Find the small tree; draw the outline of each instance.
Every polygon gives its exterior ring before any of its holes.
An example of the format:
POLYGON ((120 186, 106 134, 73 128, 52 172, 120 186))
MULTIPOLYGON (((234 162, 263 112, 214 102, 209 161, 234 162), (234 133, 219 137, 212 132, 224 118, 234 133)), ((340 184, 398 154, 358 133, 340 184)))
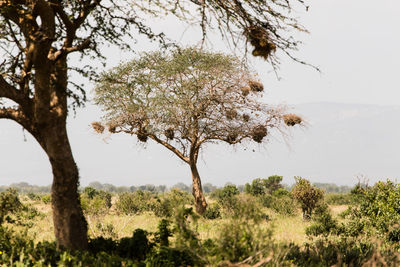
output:
POLYGON ((246 193, 256 196, 259 196, 267 194, 265 193, 271 194, 275 191, 284 187, 280 184, 283 178, 284 177, 276 175, 272 175, 274 176, 270 176, 266 179, 264 179, 258 178, 253 180, 251 184, 247 183, 246 184, 244 189, 246 193))
POLYGON ((231 144, 237 144, 245 140, 251 140, 261 143, 272 128, 280 128, 284 119, 283 109, 266 105, 260 101, 264 87, 236 58, 227 55, 210 53, 193 48, 178 49, 166 54, 159 52, 147 53, 142 57, 121 65, 103 74, 95 90, 95 102, 101 106, 106 113, 103 123, 93 123, 94 129, 102 133, 106 127, 110 133, 123 132, 136 135, 139 141, 145 142, 150 138, 172 151, 182 160, 189 165, 192 173, 193 193, 196 203, 197 212, 201 214, 206 210, 206 201, 203 195, 197 164, 200 149, 205 143, 216 142, 225 142, 231 144))
POLYGON ((318 203, 322 200, 324 195, 324 191, 314 186, 307 180, 303 178, 299 177, 295 177, 296 183, 292 190, 292 194, 295 199, 300 203, 302 210, 304 220, 307 220, 311 218, 312 211, 317 207, 318 203))

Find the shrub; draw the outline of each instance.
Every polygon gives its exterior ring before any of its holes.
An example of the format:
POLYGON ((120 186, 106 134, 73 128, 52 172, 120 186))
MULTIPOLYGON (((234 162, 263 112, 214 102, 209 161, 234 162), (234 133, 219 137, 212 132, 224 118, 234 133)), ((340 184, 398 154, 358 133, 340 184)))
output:
POLYGON ((117 247, 117 251, 118 255, 124 258, 127 258, 139 260, 145 260, 146 256, 150 251, 153 245, 147 238, 148 233, 141 229, 136 229, 134 232, 132 237, 126 237, 121 239, 117 247))
POLYGON ((215 190, 212 194, 212 197, 216 199, 218 204, 224 209, 228 211, 232 211, 235 207, 237 203, 237 199, 236 196, 240 194, 240 193, 236 186, 234 185, 226 185, 224 188, 215 190))
POLYGON ((221 209, 219 204, 217 203, 212 203, 210 204, 209 204, 205 212, 204 212, 202 216, 207 219, 214 220, 212 219, 217 219, 221 217, 221 209))
POLYGON ((45 204, 50 204, 51 202, 51 196, 50 194, 46 194, 41 196, 41 201, 45 204))
POLYGON ((127 214, 137 214, 146 211, 152 211, 157 204, 158 201, 153 193, 146 191, 144 192, 140 190, 132 193, 124 193, 120 195, 116 204, 116 209, 120 212, 127 214))
POLYGON ((164 194, 163 197, 159 198, 153 207, 153 210, 156 216, 161 217, 169 217, 173 216, 176 212, 176 209, 186 205, 192 205, 194 201, 193 196, 187 192, 176 188, 174 188, 169 192, 164 194))
POLYGON ((283 178, 284 177, 276 175, 272 175, 274 176, 270 176, 266 179, 265 179, 257 178, 259 179, 254 179, 251 184, 246 184, 244 189, 245 193, 250 194, 254 196, 261 196, 267 194, 271 194, 277 190, 281 189, 284 187, 280 184, 283 178))
POLYGON ((41 197, 39 195, 32 192, 31 192, 27 194, 27 196, 30 200, 35 201, 40 201, 41 199, 41 197))
POLYGON ((292 190, 292 194, 294 198, 300 203, 302 209, 303 215, 303 219, 307 220, 311 218, 312 212, 320 201, 323 199, 323 194, 324 194, 322 190, 316 187, 311 185, 309 181, 303 178, 299 177, 295 177, 296 183, 292 190))
POLYGON ((110 209, 112 204, 111 201, 111 194, 107 192, 101 190, 97 190, 93 188, 89 187, 86 187, 80 197, 81 205, 83 210, 87 213, 97 215, 104 214, 110 209))

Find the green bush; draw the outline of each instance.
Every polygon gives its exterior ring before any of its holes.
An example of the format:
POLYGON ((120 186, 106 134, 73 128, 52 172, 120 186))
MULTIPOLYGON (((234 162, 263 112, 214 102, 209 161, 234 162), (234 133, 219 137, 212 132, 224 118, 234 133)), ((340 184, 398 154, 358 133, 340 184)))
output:
POLYGON ((292 194, 294 198, 298 201, 301 206, 303 214, 303 219, 310 219, 313 211, 317 206, 322 199, 323 199, 324 193, 322 190, 314 186, 307 180, 303 178, 299 177, 295 177, 296 183, 292 190, 292 194))
POLYGON ((224 188, 218 189, 214 191, 211 195, 212 198, 216 199, 217 203, 221 206, 221 208, 225 210, 225 211, 232 212, 235 207, 237 203, 237 199, 236 196, 240 194, 240 193, 236 186, 234 185, 226 185, 224 188))
POLYGON ((267 194, 273 194, 276 190, 283 189, 283 187, 281 184, 283 177, 278 175, 274 175, 264 179, 258 178, 253 180, 251 184, 246 184, 244 189, 245 193, 250 194, 254 196, 261 196, 267 194))
POLYGON ((173 188, 170 192, 162 194, 164 195, 156 200, 158 201, 154 203, 152 209, 157 217, 172 217, 175 213, 177 208, 188 205, 192 205, 194 202, 193 196, 187 192, 176 188, 173 188))
POLYGON ((120 212, 127 214, 137 214, 141 213, 145 211, 153 211, 156 205, 159 205, 160 200, 156 196, 155 194, 150 192, 138 190, 138 191, 131 193, 124 193, 120 195, 116 204, 116 209, 120 212))
POLYGON ((80 196, 80 200, 82 208, 86 213, 90 214, 99 215, 107 213, 111 207, 112 203, 111 202, 111 198, 112 198, 110 193, 101 190, 97 190, 95 189, 90 187, 86 187, 80 196))
POLYGON ((211 219, 210 220, 221 218, 221 209, 219 204, 217 203, 213 203, 209 204, 206 210, 203 214, 202 216, 207 219, 211 219))
POLYGON ((46 194, 41 196, 41 201, 45 204, 50 204, 51 202, 51 196, 50 194, 46 194))

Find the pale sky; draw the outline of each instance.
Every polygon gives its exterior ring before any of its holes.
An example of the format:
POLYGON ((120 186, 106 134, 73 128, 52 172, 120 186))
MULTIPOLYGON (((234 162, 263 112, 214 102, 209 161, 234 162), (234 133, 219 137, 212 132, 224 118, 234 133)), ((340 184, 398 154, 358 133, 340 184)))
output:
MULTIPOLYGON (((309 12, 302 11, 298 13, 299 19, 311 33, 299 36, 304 43, 300 48, 299 57, 321 68, 322 73, 283 58, 279 74, 282 79, 278 81, 267 63, 255 59, 254 65, 267 90, 265 101, 271 103, 285 103, 290 105, 314 102, 329 102, 371 104, 368 108, 355 106, 343 108, 349 111, 386 114, 386 106, 400 106, 399 82, 400 52, 399 16, 400 0, 373 1, 369 0, 311 0, 309 12), (375 112, 376 104, 384 107, 375 112)), ((319 138, 327 126, 313 121, 315 114, 324 113, 324 104, 314 106, 322 110, 307 109, 304 105, 299 107, 300 111, 311 116, 309 128, 293 130, 287 143, 275 141, 264 147, 255 146, 245 150, 239 147, 234 149, 223 146, 211 146, 206 148, 199 165, 202 181, 220 185, 229 181, 239 184, 243 184, 255 178, 278 174, 284 175, 286 183, 293 183, 293 175, 300 175, 313 181, 352 184, 357 181, 351 178, 360 173, 370 176, 372 180, 387 178, 395 179, 400 173, 400 156, 397 152, 400 148, 400 143, 389 144, 388 140, 395 141, 400 134, 400 117, 389 117, 390 133, 376 131, 367 136, 377 139, 346 142, 346 136, 357 136, 363 127, 355 124, 347 126, 338 119, 338 134, 315 140, 315 144, 327 144, 327 149, 322 149, 302 146, 311 142, 308 138, 319 138), (372 155, 357 162, 350 163, 358 155, 372 155), (377 149, 387 157, 376 155, 377 149), (333 139, 336 146, 328 147, 333 139), (316 151, 322 154, 315 158, 316 151), (339 143, 348 144, 340 148, 339 143)), ((89 123, 102 117, 101 111, 89 103, 86 109, 79 110, 76 118, 70 117, 68 124, 72 147, 81 175, 81 181, 83 185, 95 180, 121 185, 136 185, 149 183, 171 185, 177 182, 191 183, 190 169, 162 146, 150 144, 145 148, 138 146, 135 138, 130 136, 115 136, 105 141, 90 130, 89 123)), ((46 185, 51 183, 52 177, 50 166, 45 154, 31 136, 26 133, 26 143, 21 127, 12 122, 0 120, 0 184, 24 181, 34 184, 46 185)), ((186 44, 194 38, 195 30, 186 30, 171 20, 160 23, 154 23, 160 27, 169 27, 165 31, 186 44)), ((110 67, 130 56, 114 50, 104 50, 110 67)), ((137 50, 153 47, 139 39, 137 50)), ((224 49, 220 42, 216 41, 213 49, 220 50, 224 49)), ((399 109, 394 107, 391 114, 396 113, 399 109)), ((336 114, 338 110, 332 109, 330 114, 336 114)), ((389 120, 388 116, 382 116, 381 120, 389 120)))

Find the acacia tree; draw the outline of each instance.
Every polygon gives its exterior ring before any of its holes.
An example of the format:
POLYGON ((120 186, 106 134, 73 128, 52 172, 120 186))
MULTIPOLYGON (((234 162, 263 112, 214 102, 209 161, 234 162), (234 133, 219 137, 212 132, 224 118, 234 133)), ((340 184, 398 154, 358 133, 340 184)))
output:
POLYGON ((114 133, 122 132, 136 135, 139 140, 145 142, 149 138, 169 149, 190 166, 193 185, 193 195, 195 199, 197 212, 201 214, 205 211, 207 204, 203 195, 200 177, 197 167, 198 156, 202 146, 207 143, 224 142, 231 144, 237 144, 249 139, 260 144, 272 128, 281 128, 285 119, 282 108, 266 105, 260 101, 264 87, 237 59, 231 56, 206 52, 193 48, 175 49, 170 53, 155 52, 151 53, 146 53, 141 57, 119 66, 101 75, 99 83, 95 89, 95 102, 102 107, 106 113, 103 123, 96 122, 92 125, 98 132, 102 132, 107 127, 109 132, 114 133))
MULTIPOLYGON (((69 107, 82 105, 85 101, 85 89, 79 82, 68 79, 71 71, 93 78, 96 72, 89 66, 79 63, 72 65, 68 55, 73 53, 101 60, 106 59, 101 50, 104 44, 116 45, 122 49, 129 48, 126 37, 133 37, 134 33, 144 34, 151 39, 160 41, 162 45, 166 45, 166 37, 161 33, 154 33, 146 23, 150 17, 165 14, 173 14, 181 20, 198 23, 203 30, 203 39, 207 34, 208 26, 216 22, 224 37, 232 37, 234 44, 241 36, 254 47, 253 55, 266 57, 275 66, 277 62, 272 52, 279 49, 290 55, 290 51, 297 49, 298 42, 285 32, 292 30, 304 30, 290 14, 291 6, 288 0, 226 1, 203 0, 147 0, 130 2, 119 0, 0 0, 0 119, 11 119, 31 133, 49 157, 53 173, 52 198, 54 228, 57 245, 72 249, 83 249, 87 247, 87 226, 80 207, 77 190, 79 175, 71 150, 66 129, 66 123, 69 107), (192 10, 198 11, 195 15, 192 10)), ((292 0, 291 3, 302 2, 302 0, 292 0)))

